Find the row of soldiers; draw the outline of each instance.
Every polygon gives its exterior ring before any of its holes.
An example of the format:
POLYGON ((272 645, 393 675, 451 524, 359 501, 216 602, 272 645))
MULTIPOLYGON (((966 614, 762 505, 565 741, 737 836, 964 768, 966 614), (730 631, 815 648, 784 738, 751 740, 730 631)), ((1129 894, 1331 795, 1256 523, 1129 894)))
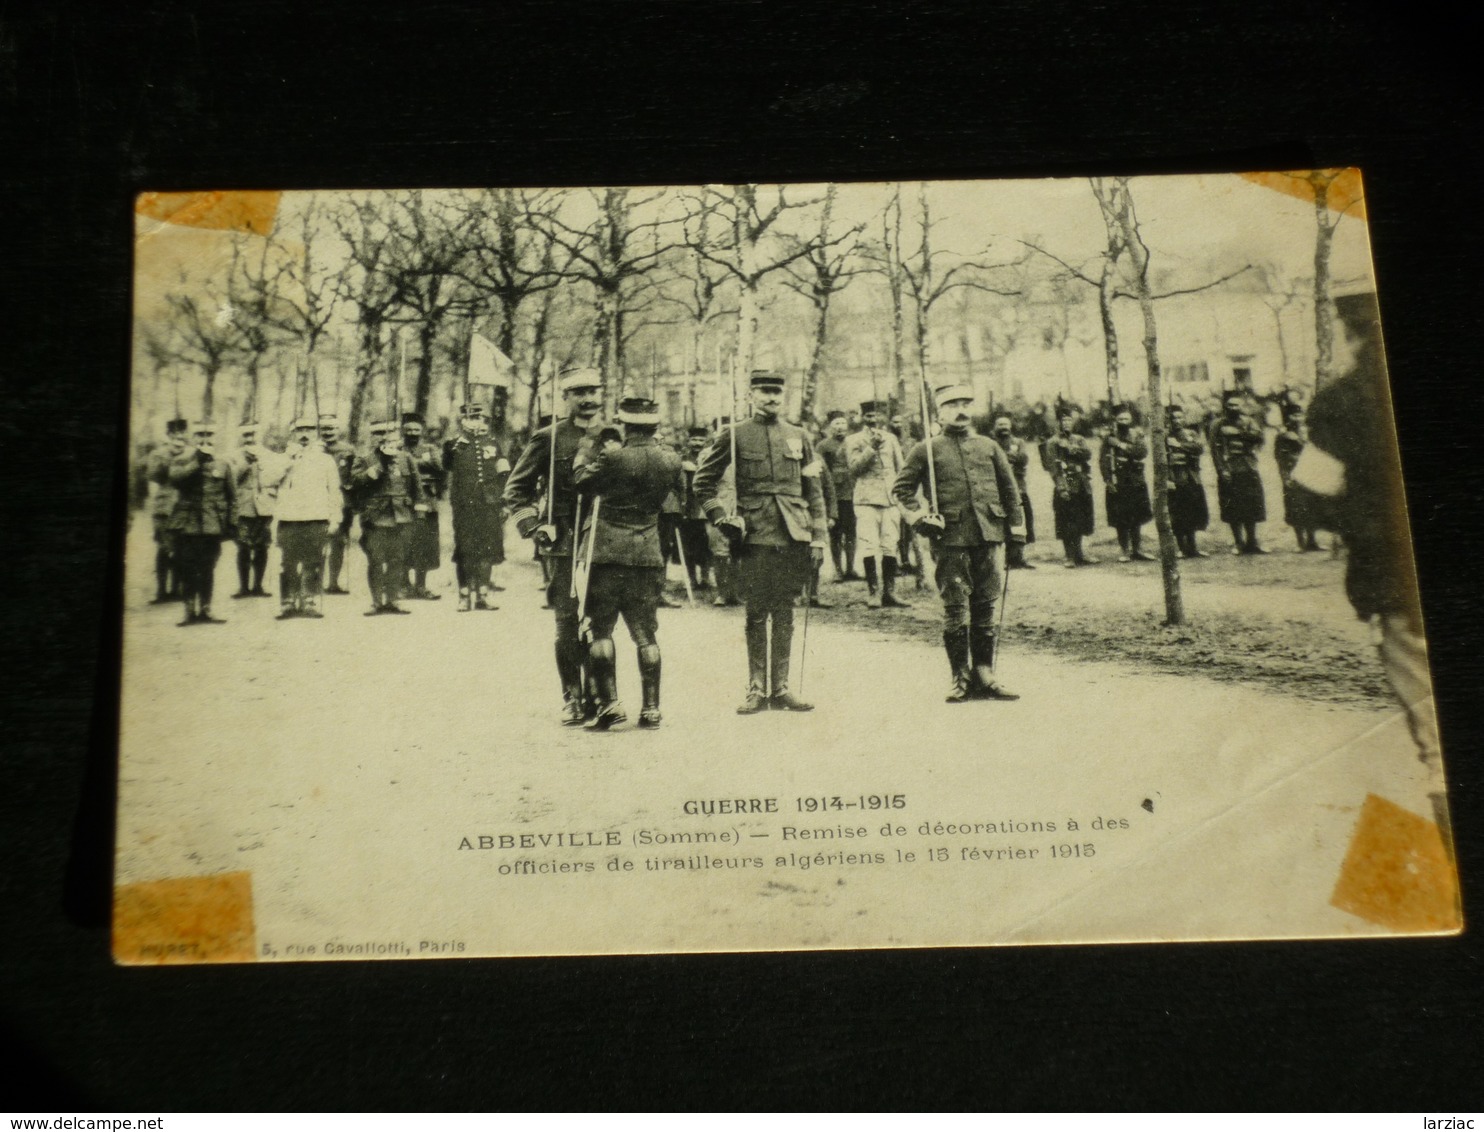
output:
POLYGON ((461 410, 459 431, 440 448, 425 441, 423 417, 414 413, 371 423, 369 449, 360 453, 346 441, 333 414, 295 420, 287 452, 279 453, 261 443, 259 425, 241 425, 236 450, 219 453, 212 423, 171 420, 164 445, 147 455, 144 474, 156 486, 151 506, 155 541, 156 604, 179 600, 185 603, 183 626, 223 623, 212 611, 215 572, 223 540, 236 543, 239 587, 233 598, 270 597, 263 580, 275 531, 281 557, 279 581, 280 620, 322 617, 322 594, 347 594, 341 580, 349 538, 357 518, 368 567, 369 616, 405 613, 402 598, 438 599, 427 587, 427 573, 438 566, 441 539, 438 500, 450 499, 461 610, 492 609, 493 567, 504 559, 503 488, 511 466, 503 436, 492 435, 489 413, 472 403, 461 410))

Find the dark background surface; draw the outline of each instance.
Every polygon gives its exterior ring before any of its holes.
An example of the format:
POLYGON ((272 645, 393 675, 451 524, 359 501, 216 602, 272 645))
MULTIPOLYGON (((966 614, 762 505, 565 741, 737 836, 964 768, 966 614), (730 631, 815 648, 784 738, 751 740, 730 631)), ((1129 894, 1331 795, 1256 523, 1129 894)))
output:
POLYGON ((136 5, 14 4, 0 8, 0 129, 5 131, 3 450, 4 785, 0 813, 5 932, 0 990, 13 1105, 46 1109, 653 1107, 1344 1107, 1446 1110, 1479 1106, 1481 969, 1477 934, 1457 939, 399 963, 138 970, 112 968, 106 931, 118 648, 116 596, 133 193, 153 189, 879 179, 1363 166, 1470 919, 1479 922, 1479 604, 1480 392, 1478 83, 1448 47, 1466 28, 1430 20, 1418 5, 1383 15, 1342 4, 1092 5, 1078 3, 790 5, 755 3, 427 3, 386 12, 347 4, 136 5))

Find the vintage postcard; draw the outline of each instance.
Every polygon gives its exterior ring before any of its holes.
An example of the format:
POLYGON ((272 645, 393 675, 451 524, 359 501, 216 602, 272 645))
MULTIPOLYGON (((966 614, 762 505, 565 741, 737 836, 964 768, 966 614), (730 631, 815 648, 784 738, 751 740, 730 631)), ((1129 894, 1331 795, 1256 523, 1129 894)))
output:
POLYGON ((984 182, 142 194, 136 205, 135 309, 113 951, 117 963, 140 964, 1438 935, 1461 931, 1460 900, 1381 338, 1359 171, 1332 169, 1221 175, 984 182))

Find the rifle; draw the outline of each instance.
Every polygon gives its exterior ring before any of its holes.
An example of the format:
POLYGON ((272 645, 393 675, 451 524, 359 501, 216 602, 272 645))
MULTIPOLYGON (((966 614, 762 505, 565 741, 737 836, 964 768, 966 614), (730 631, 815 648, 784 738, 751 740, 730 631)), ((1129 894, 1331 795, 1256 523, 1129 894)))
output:
POLYGON ((933 438, 930 429, 928 393, 926 379, 920 382, 920 394, 925 451, 928 471, 930 513, 938 515, 938 497, 935 464, 932 445, 933 438))

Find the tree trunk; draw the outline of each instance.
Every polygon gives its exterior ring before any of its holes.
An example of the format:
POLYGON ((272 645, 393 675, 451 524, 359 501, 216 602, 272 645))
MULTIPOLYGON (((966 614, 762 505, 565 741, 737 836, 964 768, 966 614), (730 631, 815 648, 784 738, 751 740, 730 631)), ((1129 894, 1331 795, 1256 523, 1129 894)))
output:
POLYGON ((1316 341, 1316 363, 1315 390, 1328 383, 1332 376, 1333 360, 1333 312, 1330 301, 1330 261, 1334 224, 1328 214, 1327 202, 1330 180, 1323 175, 1316 175, 1310 179, 1315 193, 1316 235, 1314 262, 1314 289, 1313 294, 1316 341))
MULTIPOLYGON (((419 353, 414 400, 414 410, 426 419, 431 399, 434 346, 441 318, 429 317, 421 326, 418 333, 419 353)), ((397 401, 401 404, 403 375, 399 372, 397 387, 398 393, 397 401)))
POLYGON ((1105 342, 1106 377, 1110 407, 1121 401, 1120 382, 1121 360, 1113 304, 1116 280, 1115 249, 1110 246, 1109 257, 1105 259, 1099 287, 1099 313, 1105 342))
POLYGON ((1185 624, 1178 549, 1170 517, 1168 454, 1162 400, 1162 374, 1159 358, 1154 303, 1148 279, 1148 252, 1139 236, 1133 203, 1125 182, 1120 182, 1119 203, 1116 213, 1124 247, 1133 261, 1133 277, 1144 326, 1143 342, 1147 362, 1150 447, 1152 451, 1155 523, 1158 533, 1167 625, 1175 626, 1185 624))
POLYGON ((804 381, 801 399, 800 410, 801 422, 813 415, 818 386, 828 334, 829 294, 825 293, 815 299, 816 315, 815 329, 811 359, 804 381))

